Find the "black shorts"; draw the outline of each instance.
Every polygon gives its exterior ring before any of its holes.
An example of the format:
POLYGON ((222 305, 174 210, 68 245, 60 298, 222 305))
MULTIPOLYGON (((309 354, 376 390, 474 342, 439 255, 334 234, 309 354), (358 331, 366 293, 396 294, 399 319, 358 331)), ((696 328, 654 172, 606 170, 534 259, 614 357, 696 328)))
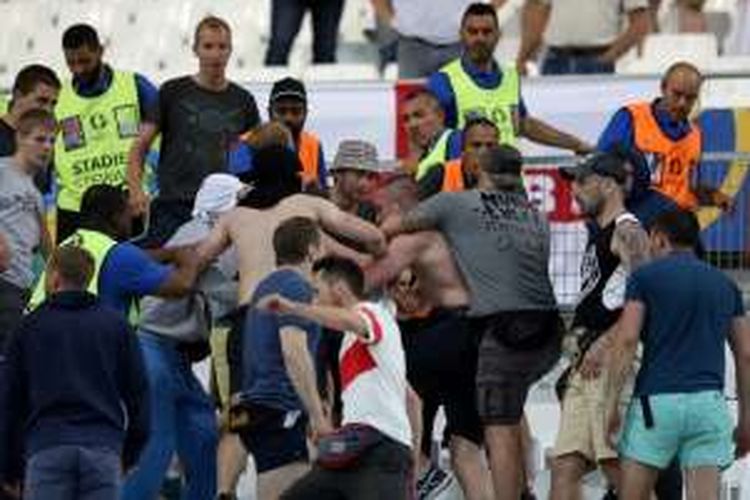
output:
POLYGON ((249 420, 248 424, 237 432, 247 452, 253 455, 258 473, 266 472, 296 462, 307 462, 309 458, 306 437, 306 428, 307 420, 303 413, 288 412, 255 404, 247 409, 249 420))
POLYGON ((541 311, 515 311, 503 312, 474 320, 474 328, 481 333, 477 372, 477 405, 482 422, 486 425, 514 425, 520 422, 529 390, 532 384, 548 372, 559 361, 564 326, 557 310, 541 311))
MULTIPOLYGON (((423 400, 425 409, 443 405, 447 422, 446 435, 459 435, 479 445, 483 440, 482 425, 477 411, 475 386, 477 359, 477 340, 470 327, 470 322, 463 309, 449 309, 441 308, 433 311, 427 318, 410 321, 407 327, 402 329, 402 336, 406 357, 408 380, 423 400)), ((429 430, 427 421, 424 430, 429 430)), ((431 438, 425 431, 426 439, 431 438)))

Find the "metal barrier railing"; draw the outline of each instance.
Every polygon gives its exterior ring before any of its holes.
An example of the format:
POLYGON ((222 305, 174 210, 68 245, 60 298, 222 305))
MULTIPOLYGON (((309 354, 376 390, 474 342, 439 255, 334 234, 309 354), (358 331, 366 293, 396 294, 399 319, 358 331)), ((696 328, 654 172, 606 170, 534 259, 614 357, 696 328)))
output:
MULTIPOLYGON (((724 212, 714 207, 702 207, 696 212, 703 228, 701 237, 705 251, 704 258, 713 265, 725 270, 738 284, 745 294, 746 302, 750 303, 750 235, 748 231, 748 202, 750 198, 750 152, 717 151, 705 153, 701 160, 696 179, 702 184, 720 189, 732 199, 733 205, 730 211, 724 212)), ((570 310, 575 305, 580 287, 579 269, 587 238, 587 232, 573 199, 569 184, 559 176, 558 166, 574 164, 577 159, 572 156, 534 156, 525 158, 525 183, 531 199, 549 217, 552 227, 552 240, 550 272, 558 301, 564 310, 570 310)))

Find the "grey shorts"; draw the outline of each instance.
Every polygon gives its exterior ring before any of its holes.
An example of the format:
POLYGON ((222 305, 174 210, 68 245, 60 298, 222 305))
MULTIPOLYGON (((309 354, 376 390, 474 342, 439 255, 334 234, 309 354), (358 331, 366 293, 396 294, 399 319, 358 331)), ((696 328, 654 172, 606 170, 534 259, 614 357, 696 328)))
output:
POLYGON ((475 327, 481 330, 477 375, 477 404, 480 417, 485 425, 514 425, 520 422, 528 392, 531 386, 551 369, 557 362, 561 353, 561 344, 564 326, 558 312, 553 311, 516 311, 502 312, 476 320, 475 327))

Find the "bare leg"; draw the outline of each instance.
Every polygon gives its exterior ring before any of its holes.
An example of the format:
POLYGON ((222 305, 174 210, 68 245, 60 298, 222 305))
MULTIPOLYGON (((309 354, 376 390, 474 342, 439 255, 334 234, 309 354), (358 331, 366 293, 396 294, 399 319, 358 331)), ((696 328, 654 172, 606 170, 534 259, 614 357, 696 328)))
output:
POLYGON ((526 415, 523 415, 521 422, 521 438, 522 454, 524 458, 524 462, 522 478, 522 488, 532 493, 536 472, 534 469, 535 465, 534 457, 529 455, 533 452, 533 439, 526 415))
POLYGON ((686 500, 718 500, 719 496, 720 482, 720 474, 717 467, 698 467, 696 468, 686 469, 685 473, 686 485, 686 500))
POLYGON ((485 438, 489 456, 495 500, 519 500, 522 490, 521 484, 523 461, 521 446, 520 424, 514 425, 490 425, 485 427, 485 438))
POLYGON ((590 468, 589 462, 579 453, 571 453, 557 457, 553 462, 551 473, 550 500, 580 500, 582 497, 581 480, 590 468))
POLYGON ((233 433, 226 432, 221 436, 218 447, 218 489, 219 493, 235 493, 238 481, 247 464, 247 453, 242 444, 238 435, 233 433))
POLYGON ((487 500, 489 497, 488 493, 489 483, 489 474, 482 460, 481 451, 480 447, 466 439, 455 435, 450 438, 451 465, 461 486, 466 500, 487 500))
POLYGON ((309 464, 305 462, 296 462, 258 475, 258 500, 278 500, 281 494, 290 487, 310 470, 309 464))
POLYGON ((601 469, 603 474, 607 480, 609 486, 614 487, 616 491, 620 491, 620 484, 621 482, 619 461, 616 459, 609 459, 607 460, 603 460, 599 462, 599 466, 601 469))
POLYGON ((621 488, 618 497, 622 500, 650 500, 652 492, 658 476, 658 469, 644 465, 629 459, 625 459, 622 463, 621 468, 621 488))

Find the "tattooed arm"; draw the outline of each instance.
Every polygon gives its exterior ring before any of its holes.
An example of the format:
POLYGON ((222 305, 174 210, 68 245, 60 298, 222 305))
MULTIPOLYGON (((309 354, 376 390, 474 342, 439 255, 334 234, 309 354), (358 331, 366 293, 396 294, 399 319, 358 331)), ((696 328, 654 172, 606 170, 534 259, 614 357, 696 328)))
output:
POLYGON ((649 240, 648 235, 638 221, 634 220, 625 220, 617 224, 614 233, 611 246, 612 252, 619 257, 628 274, 645 262, 650 259, 649 240))
POLYGON ((440 193, 424 201, 408 212, 404 214, 395 214, 385 219, 381 225, 381 229, 388 239, 390 239, 400 234, 410 233, 439 228, 442 217, 444 213, 448 212, 453 205, 450 197, 444 196, 448 193, 440 193))

